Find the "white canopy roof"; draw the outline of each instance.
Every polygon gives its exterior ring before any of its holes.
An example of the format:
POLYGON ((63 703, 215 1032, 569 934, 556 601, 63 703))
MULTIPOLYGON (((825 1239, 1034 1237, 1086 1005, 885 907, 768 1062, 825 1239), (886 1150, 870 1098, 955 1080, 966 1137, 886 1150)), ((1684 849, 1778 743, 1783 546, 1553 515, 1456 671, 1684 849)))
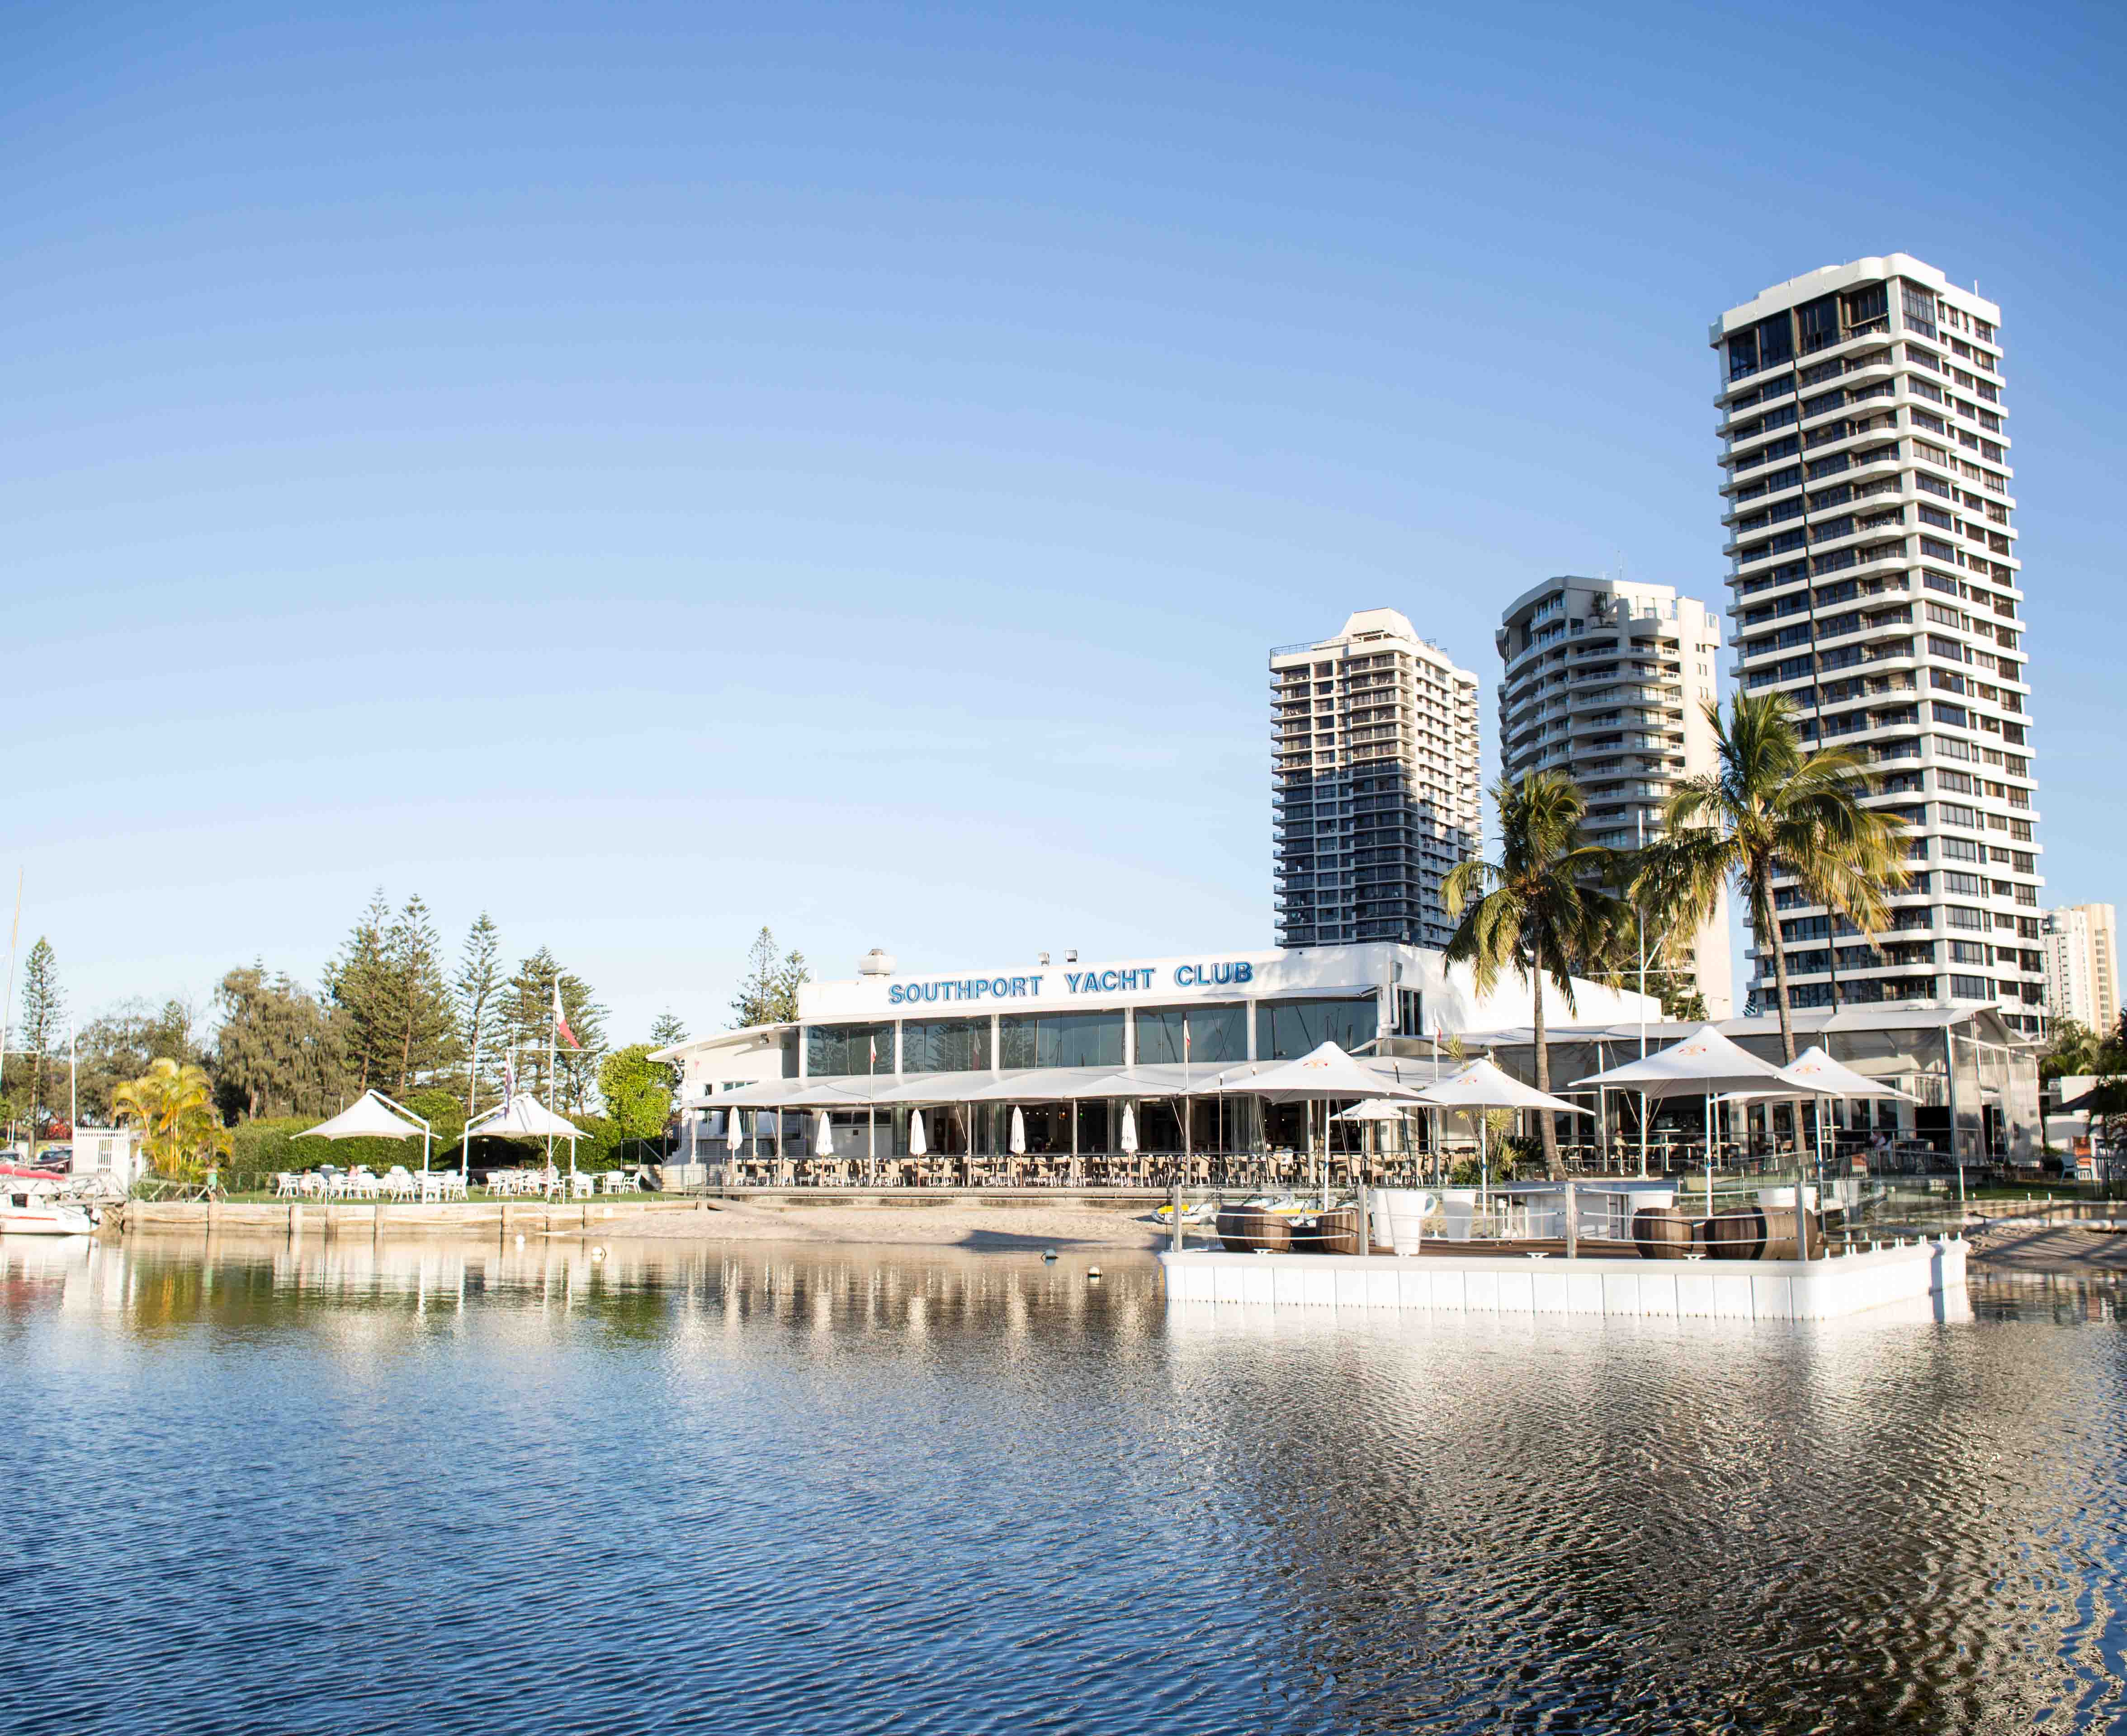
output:
POLYGON ((581 1131, 573 1123, 547 1109, 531 1095, 521 1093, 468 1124, 466 1133, 471 1137, 506 1138, 544 1138, 551 1136, 573 1141, 581 1137, 581 1131))
POLYGON ((1334 1042, 1325 1042, 1305 1056, 1282 1062, 1255 1062, 1229 1069, 1189 1088, 1190 1095, 1206 1095, 1219 1091, 1253 1095, 1286 1101, 1380 1098, 1414 1099, 1419 1093, 1356 1059, 1334 1042))
POLYGON ((358 1138, 381 1138, 400 1139, 424 1137, 424 1128, 396 1114, 373 1091, 367 1091, 342 1113, 316 1126, 304 1131, 295 1137, 320 1137, 334 1140, 358 1138))
MULTIPOLYGON (((1831 1057, 1821 1046, 1812 1046, 1781 1070, 1786 1077, 1803 1087, 1803 1094, 1848 1099, 1893 1099, 1907 1101, 1915 1100, 1907 1093, 1881 1081, 1863 1075, 1831 1057)), ((1795 1095, 1797 1092, 1782 1086, 1727 1094, 1734 1098, 1774 1099, 1795 1095)))
POLYGON ((1704 1095, 1784 1088, 1791 1095, 1816 1095, 1821 1088, 1790 1077, 1781 1068, 1747 1052, 1709 1024, 1682 1040, 1645 1057, 1576 1081, 1572 1089, 1605 1087, 1631 1089, 1650 1097, 1704 1095))
POLYGON ((1421 1104, 1451 1109, 1511 1109, 1591 1114, 1591 1110, 1538 1090, 1512 1077, 1488 1059, 1480 1057, 1435 1085, 1424 1086, 1417 1093, 1421 1104))
POLYGON ((1392 1102, 1385 1099, 1376 1098, 1354 1105, 1336 1113, 1332 1119, 1355 1122, 1386 1122, 1400 1120, 1409 1114, 1422 1109, 1423 1105, 1405 1101, 1392 1102))

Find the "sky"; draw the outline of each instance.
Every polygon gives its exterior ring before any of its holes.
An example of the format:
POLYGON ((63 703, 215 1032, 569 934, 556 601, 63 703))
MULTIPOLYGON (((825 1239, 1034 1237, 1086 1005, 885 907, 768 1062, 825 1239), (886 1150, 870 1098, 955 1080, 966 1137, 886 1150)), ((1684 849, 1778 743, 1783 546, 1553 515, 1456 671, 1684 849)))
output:
POLYGON ((609 1005, 616 1042, 670 1008, 697 1032, 722 1025, 748 941, 764 924, 830 977, 878 945, 912 968, 1003 967, 1046 949, 1130 957, 1272 945, 1267 650, 1390 605, 1479 674, 1491 775, 1499 610, 1548 575, 1623 570, 1725 604, 1708 324, 1725 308, 1815 266, 1902 249, 2003 305, 2049 901, 2123 900, 2119 802, 2120 350, 2091 320, 2118 306, 2124 258, 2120 9, 1813 6, 994 7, 781 5, 101 6, 17 0, 2 26, 0 556, 7 576, 6 851, 22 883, 21 945, 48 936, 78 1017, 134 996, 210 998, 222 972, 256 958, 314 983, 373 888, 428 901, 452 947, 486 909, 514 958, 547 945, 609 1005))

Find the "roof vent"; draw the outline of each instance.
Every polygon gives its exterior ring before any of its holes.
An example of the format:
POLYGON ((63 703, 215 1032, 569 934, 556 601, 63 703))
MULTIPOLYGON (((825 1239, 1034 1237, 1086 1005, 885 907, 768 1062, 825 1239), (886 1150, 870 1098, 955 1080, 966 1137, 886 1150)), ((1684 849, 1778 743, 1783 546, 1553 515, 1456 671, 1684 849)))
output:
POLYGON ((895 959, 880 948, 874 948, 860 960, 857 968, 860 976, 868 977, 892 975, 895 968, 895 959))

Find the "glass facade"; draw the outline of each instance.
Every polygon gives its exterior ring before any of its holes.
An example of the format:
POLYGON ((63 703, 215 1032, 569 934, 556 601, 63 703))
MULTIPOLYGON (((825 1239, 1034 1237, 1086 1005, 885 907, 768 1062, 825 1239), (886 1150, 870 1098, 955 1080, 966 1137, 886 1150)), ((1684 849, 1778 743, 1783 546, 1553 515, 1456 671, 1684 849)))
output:
POLYGON ((1124 1055, 1124 1012, 1116 1011, 1006 1016, 999 1019, 999 1066, 1003 1068, 1121 1067, 1124 1055))
POLYGON ((843 1075, 890 1074, 894 1071, 894 1029, 891 1022, 874 1024, 807 1027, 804 1032, 807 1077, 843 1075))
POLYGON ((1246 1007, 1241 1004, 1230 1004, 1176 1008, 1143 1009, 1135 1013, 1135 1059, 1139 1064, 1235 1063, 1247 1060, 1246 1007), (1186 1019, 1188 1029, 1188 1054, 1184 1055, 1183 1026, 1186 1019))
POLYGON ((1286 1060, 1304 1056, 1326 1041, 1333 1041, 1350 1052, 1378 1034, 1378 1000, 1373 995, 1359 997, 1259 1002, 1258 1008, 1258 1060, 1286 1060))
POLYGON ((908 1021, 902 1024, 902 1062, 905 1073, 983 1070, 991 1067, 990 1019, 983 1019, 908 1021))

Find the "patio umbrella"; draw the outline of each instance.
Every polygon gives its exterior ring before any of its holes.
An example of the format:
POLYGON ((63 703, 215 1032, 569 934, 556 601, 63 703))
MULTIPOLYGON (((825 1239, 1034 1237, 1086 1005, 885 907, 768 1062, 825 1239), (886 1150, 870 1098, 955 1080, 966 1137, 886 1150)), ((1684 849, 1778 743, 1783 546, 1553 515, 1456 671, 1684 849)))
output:
POLYGON ((1021 1109, 1015 1105, 1011 1113, 1009 1138, 1009 1149, 1013 1156, 1024 1156, 1027 1150, 1026 1126, 1021 1109))
POLYGON ((745 1138, 741 1110, 736 1107, 725 1109, 727 1119, 727 1145, 728 1152, 735 1156, 744 1144, 745 1138))
POLYGON ((576 1142, 581 1132, 575 1124, 542 1105, 534 1096, 520 1093, 467 1123, 462 1139, 462 1150, 469 1153, 470 1138, 473 1136, 525 1138, 565 1138, 569 1142, 571 1175, 576 1171, 576 1142))
POLYGON ((823 1159, 831 1158, 835 1155, 835 1149, 832 1130, 829 1113, 823 1109, 817 1113, 816 1137, 814 1143, 814 1156, 823 1159))
POLYGON ((910 1110, 909 1129, 909 1151, 912 1157, 921 1157, 927 1155, 927 1143, 925 1133, 924 1112, 920 1107, 910 1110))
POLYGON ((1814 1090, 1774 1064, 1750 1053, 1708 1024, 1677 1043, 1652 1054, 1580 1081, 1573 1088, 1624 1088, 1639 1091, 1643 1097, 1642 1118, 1646 1116, 1645 1099, 1699 1095, 1704 1105, 1707 1186, 1709 1213, 1712 1203, 1714 1132, 1713 1098, 1727 1093, 1785 1087, 1788 1095, 1812 1095, 1814 1090))
POLYGON ((1126 1102, 1124 1106, 1120 1125, 1119 1144, 1121 1150, 1127 1154, 1135 1154, 1139 1149, 1138 1134, 1133 1105, 1126 1102))
MULTIPOLYGON (((1910 1094, 1880 1081, 1859 1073, 1832 1058, 1821 1045, 1812 1045, 1781 1070, 1789 1080, 1807 1086, 1814 1108, 1820 1161, 1823 1142, 1823 1104, 1826 1099, 1916 1100, 1910 1094)), ((1781 1100, 1803 1094, 1776 1087, 1723 1094, 1727 1101, 1745 1103, 1781 1100)))
POLYGON ((418 1133, 424 1140, 424 1174, 430 1168, 431 1128, 429 1122, 372 1088, 342 1113, 294 1137, 320 1137, 332 1140, 360 1138, 410 1138, 418 1133))
POLYGON ((1489 1155, 1483 1110, 1492 1109, 1593 1114, 1585 1108, 1545 1093, 1511 1077, 1488 1058, 1479 1058, 1438 1081, 1420 1087, 1414 1094, 1420 1101, 1442 1109, 1472 1113, 1476 1124, 1480 1159, 1480 1192, 1489 1191, 1489 1155))

